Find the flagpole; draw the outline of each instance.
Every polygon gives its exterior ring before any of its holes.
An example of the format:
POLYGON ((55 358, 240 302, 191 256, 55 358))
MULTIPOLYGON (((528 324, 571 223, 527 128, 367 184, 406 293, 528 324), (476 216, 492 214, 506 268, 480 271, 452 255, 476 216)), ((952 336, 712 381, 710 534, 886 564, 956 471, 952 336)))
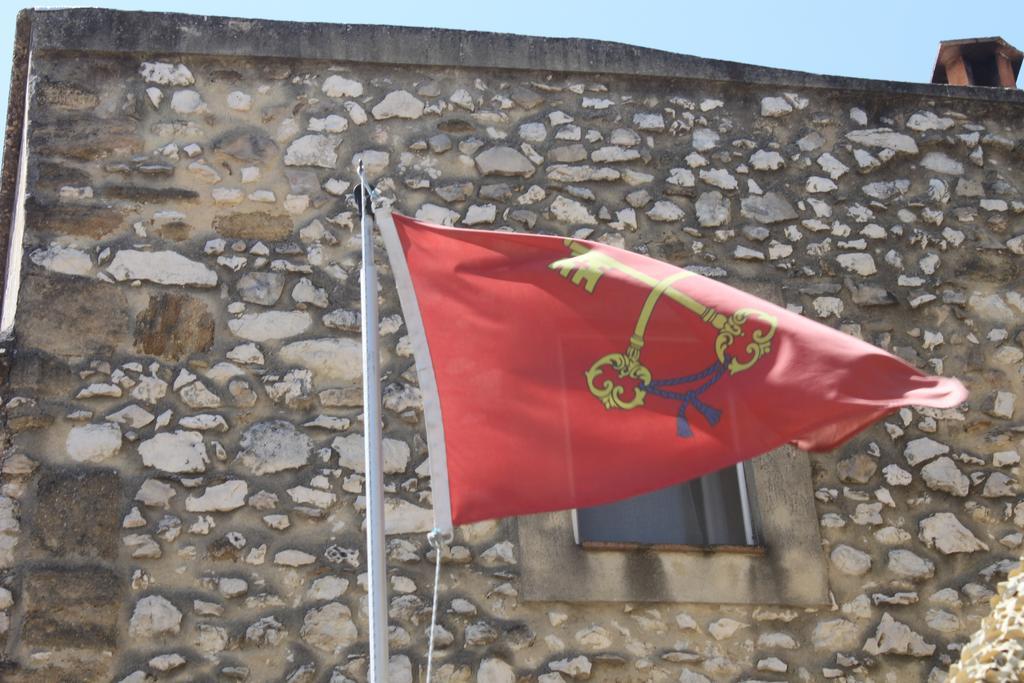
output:
POLYGON ((385 559, 383 476, 381 456, 382 431, 381 420, 381 396, 378 339, 379 331, 377 293, 377 280, 373 244, 372 202, 362 160, 357 168, 360 182, 359 200, 361 217, 362 257, 361 280, 362 345, 363 351, 363 387, 366 525, 368 580, 369 648, 369 683, 386 683, 388 679, 388 667, 387 581, 385 559))

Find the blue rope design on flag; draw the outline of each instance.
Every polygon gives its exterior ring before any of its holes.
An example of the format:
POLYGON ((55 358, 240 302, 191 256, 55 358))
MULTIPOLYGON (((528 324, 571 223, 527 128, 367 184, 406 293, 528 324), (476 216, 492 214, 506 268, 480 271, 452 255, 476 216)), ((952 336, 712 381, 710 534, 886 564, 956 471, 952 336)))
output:
POLYGON ((677 416, 677 435, 684 438, 692 437, 693 433, 686 416, 687 409, 691 406, 703 415, 711 426, 716 425, 721 416, 721 411, 703 402, 700 398, 701 394, 716 383, 726 371, 730 358, 726 357, 723 361, 716 361, 703 371, 692 375, 653 381, 639 386, 639 388, 651 394, 667 399, 681 401, 677 416), (669 391, 661 388, 697 382, 708 378, 704 384, 685 392, 669 391))

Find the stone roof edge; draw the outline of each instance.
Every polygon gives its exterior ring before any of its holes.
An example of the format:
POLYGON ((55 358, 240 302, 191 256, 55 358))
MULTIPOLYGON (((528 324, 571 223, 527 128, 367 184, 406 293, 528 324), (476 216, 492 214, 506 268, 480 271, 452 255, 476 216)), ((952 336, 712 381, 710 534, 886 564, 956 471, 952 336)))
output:
POLYGON ((430 28, 281 21, 88 8, 28 10, 33 14, 32 43, 34 51, 69 51, 171 55, 249 56, 254 57, 390 64, 429 67, 465 67, 728 82, 790 88, 813 88, 1024 104, 1024 91, 994 88, 961 87, 821 75, 704 58, 613 42, 586 39, 534 37, 510 34, 430 28))

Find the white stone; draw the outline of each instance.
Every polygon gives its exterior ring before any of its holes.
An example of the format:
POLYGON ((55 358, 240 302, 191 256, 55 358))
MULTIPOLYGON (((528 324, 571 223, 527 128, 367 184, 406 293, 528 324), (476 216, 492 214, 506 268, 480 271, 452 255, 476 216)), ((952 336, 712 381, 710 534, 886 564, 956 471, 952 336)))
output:
POLYGON ((448 99, 452 103, 468 111, 474 111, 476 106, 472 96, 466 89, 460 88, 451 94, 448 99))
POLYGON ((827 173, 832 180, 837 180, 850 169, 830 153, 824 153, 817 158, 818 165, 827 173))
POLYGON ((832 317, 841 318, 845 306, 840 298, 823 296, 815 298, 811 303, 817 315, 822 318, 832 317))
POLYGON ((306 566, 313 564, 316 560, 316 557, 308 553, 294 549, 287 549, 274 554, 274 562, 276 565, 293 567, 306 566))
POLYGON ((908 179, 897 179, 889 181, 881 181, 867 184, 862 187, 863 192, 869 197, 883 201, 905 194, 909 190, 910 182, 908 179))
MULTIPOLYGON (((338 453, 338 464, 359 473, 365 473, 365 465, 363 437, 360 433, 336 437, 330 446, 338 453)), ((383 438, 381 446, 381 451, 383 462, 383 471, 387 474, 398 474, 406 472, 411 456, 410 446, 404 441, 391 438, 383 438)))
POLYGON ((326 509, 330 507, 335 503, 337 498, 335 494, 329 491, 325 491, 302 486, 288 488, 287 492, 294 502, 301 505, 310 505, 322 509, 326 509))
POLYGON ((463 224, 469 226, 481 224, 490 224, 495 221, 497 208, 494 204, 488 204, 484 205, 471 205, 468 209, 463 224))
POLYGON ((184 114, 200 113, 205 112, 207 108, 205 103, 197 91, 189 89, 185 90, 179 90, 174 92, 171 99, 171 109, 177 113, 184 114))
POLYGON ((759 223, 773 223, 797 219, 797 214, 790 203, 781 195, 773 192, 769 192, 761 196, 744 197, 741 201, 741 213, 746 217, 759 223))
POLYGON ((405 90, 397 90, 389 93, 376 105, 372 108, 371 113, 375 119, 382 120, 393 118, 416 119, 422 115, 424 110, 424 103, 405 90))
POLYGON ((290 366, 297 366, 307 368, 320 378, 348 382, 360 381, 362 371, 361 343, 357 340, 345 337, 330 337, 326 338, 302 340, 288 343, 281 347, 278 356, 280 361, 290 366))
POLYGON ((324 80, 321 88, 323 93, 329 97, 336 98, 354 98, 363 95, 363 86, 360 82, 343 77, 339 75, 331 75, 324 80))
POLYGON ((644 131, 661 131, 665 129, 665 124, 663 116, 659 113, 636 113, 633 117, 633 124, 638 129, 644 131))
POLYGON ((930 111, 920 111, 911 115, 907 121, 907 127, 913 130, 920 132, 935 130, 946 130, 954 126, 954 119, 947 117, 941 117, 930 111))
POLYGON ((855 646, 860 634, 860 628, 845 618, 837 618, 824 621, 817 623, 812 634, 812 643, 816 649, 833 652, 850 649, 855 646))
POLYGON ((784 97, 763 97, 761 101, 760 108, 761 115, 765 117, 781 117, 793 112, 793 107, 784 97))
POLYGON ((702 227, 715 227, 723 225, 729 222, 731 215, 729 200, 717 191, 709 191, 701 194, 695 203, 695 211, 698 222, 702 227))
POLYGON ((184 403, 191 408, 198 409, 213 408, 221 406, 221 399, 198 380, 187 385, 180 390, 179 395, 184 403))
POLYGON ((430 203, 425 203, 415 212, 415 218, 418 220, 439 225, 453 226, 458 222, 460 217, 459 213, 446 207, 437 205, 430 203))
POLYGON ((953 159, 941 152, 928 152, 921 160, 921 165, 927 169, 939 173, 950 175, 962 175, 965 170, 962 163, 953 159))
POLYGON ((129 634, 134 638, 151 638, 155 636, 171 635, 179 633, 183 614, 167 599, 156 594, 141 598, 135 605, 129 626, 129 634))
POLYGON ((350 582, 344 578, 336 576, 324 576, 314 580, 310 587, 306 593, 306 599, 314 601, 319 601, 334 600, 342 596, 347 590, 350 582))
POLYGON ((882 471, 887 484, 891 486, 907 486, 913 481, 912 474, 895 464, 891 464, 884 467, 882 471))
POLYGON ((66 438, 66 449, 70 458, 78 462, 94 463, 103 461, 117 454, 122 446, 122 436, 120 427, 112 422, 102 424, 91 424, 73 427, 66 438))
POLYGON ((732 637, 735 633, 741 629, 745 628, 749 625, 727 617, 723 617, 712 622, 708 626, 709 633, 717 640, 723 640, 732 637))
POLYGON ((231 480, 221 484, 207 487, 206 491, 200 496, 189 496, 185 503, 186 510, 190 512, 226 512, 242 507, 245 503, 245 499, 248 493, 248 486, 246 482, 241 480, 231 480))
POLYGON ((941 512, 932 515, 922 520, 919 525, 919 537, 929 547, 935 547, 944 554, 965 553, 971 553, 981 550, 988 550, 988 546, 974 536, 970 530, 963 526, 956 516, 948 512, 941 512))
POLYGON ((155 83, 160 85, 185 86, 194 84, 194 77, 188 68, 182 64, 174 64, 158 62, 142 62, 140 69, 140 74, 146 82, 155 83))
POLYGON ((837 189, 837 185, 831 179, 818 176, 810 176, 805 183, 805 190, 809 193, 823 193, 830 192, 837 189))
POLYGON ((735 177, 725 169, 712 169, 708 170, 700 169, 699 176, 702 181, 712 186, 725 190, 734 190, 738 188, 738 183, 735 177))
POLYGON ((549 669, 556 672, 562 673, 574 679, 586 679, 590 677, 592 668, 591 661, 585 656, 579 655, 573 658, 568 658, 551 662, 548 665, 549 669))
POLYGON ((927 437, 922 437, 908 442, 904 450, 904 456, 910 466, 915 466, 941 455, 947 454, 950 450, 949 446, 945 445, 927 437))
POLYGON ((847 139, 855 143, 869 147, 882 148, 910 154, 917 154, 919 150, 916 143, 912 137, 892 130, 888 128, 877 128, 852 131, 846 134, 847 139))
POLYGON ((985 319, 1003 323, 1012 324, 1018 322, 1018 316, 1004 301, 997 293, 989 294, 973 293, 968 300, 968 307, 985 319))
POLYGON ((240 442, 241 449, 237 459, 254 474, 259 475, 270 474, 284 470, 301 468, 308 462, 313 450, 313 442, 308 436, 298 430, 289 422, 281 420, 273 420, 254 424, 243 433, 240 442))
POLYGON ((337 148, 342 139, 335 135, 308 134, 296 139, 287 147, 284 159, 285 166, 313 166, 325 168, 335 168, 338 161, 337 148))
POLYGON ((749 159, 751 165, 755 170, 762 171, 774 171, 784 166, 784 159, 781 154, 775 151, 771 151, 759 149, 749 159))
POLYGON ((788 671, 788 667, 786 663, 777 657, 768 657, 759 660, 757 663, 757 668, 759 671, 763 671, 775 673, 784 673, 788 671))
POLYGON ((357 628, 351 617, 351 610, 341 603, 333 602, 320 607, 309 610, 304 616, 303 625, 300 630, 300 637, 313 647, 336 656, 341 654, 358 639, 357 628))
POLYGON ((835 547, 831 553, 830 558, 834 566, 843 573, 853 576, 863 576, 871 567, 872 562, 870 556, 866 553, 844 544, 835 547))
POLYGON ((199 432, 178 430, 172 433, 159 433, 139 445, 138 450, 144 465, 148 467, 154 467, 165 472, 180 473, 195 473, 204 472, 209 461, 203 437, 199 432))
POLYGON ((252 104, 252 96, 240 91, 231 91, 227 97, 227 104, 230 109, 238 111, 250 111, 252 104))
POLYGON ((507 146, 497 146, 485 150, 476 156, 474 160, 479 171, 482 175, 516 176, 529 177, 534 174, 535 168, 528 158, 517 150, 507 146))
POLYGON ((433 514, 431 509, 419 507, 404 500, 392 497, 386 497, 384 502, 385 512, 385 535, 417 533, 425 533, 433 529, 433 514))
POLYGON ((228 320, 228 326, 232 333, 241 338, 256 342, 262 342, 293 337, 303 333, 311 326, 313 321, 309 313, 302 311, 266 311, 258 313, 248 313, 236 318, 228 320))
POLYGON ((215 272, 199 262, 193 261, 176 252, 168 251, 145 252, 136 250, 122 249, 116 253, 108 268, 110 275, 119 281, 132 280, 145 280, 164 285, 180 285, 204 287, 213 287, 217 285, 218 278, 215 272))
POLYGON ((659 200, 645 213, 651 220, 661 222, 674 222, 679 221, 684 217, 684 213, 683 209, 671 201, 665 200, 659 200))
POLYGON ((869 276, 875 274, 877 270, 873 257, 869 254, 865 253, 845 253, 837 256, 836 259, 840 266, 844 269, 862 276, 869 276))
POLYGON ((922 636, 913 631, 905 624, 896 621, 886 612, 878 626, 874 637, 867 640, 864 645, 864 651, 871 655, 890 654, 908 655, 918 657, 929 657, 935 652, 935 645, 927 643, 923 640, 922 636))
POLYGON ((89 275, 92 271, 93 266, 91 258, 88 254, 75 248, 62 246, 58 244, 51 244, 45 249, 33 250, 28 257, 34 263, 50 271, 70 275, 89 275))
POLYGON ((935 569, 934 563, 908 550, 902 549, 894 549, 888 551, 888 569, 900 577, 922 580, 930 578, 934 575, 935 569))
POLYGON ((921 473, 923 479, 928 487, 933 490, 945 492, 955 496, 963 497, 968 494, 970 487, 970 479, 960 471, 952 459, 946 456, 942 456, 931 461, 922 468, 921 473))
POLYGON ((553 216, 559 221, 576 225, 594 225, 598 222, 587 208, 577 201, 559 195, 555 198, 550 207, 553 216))
POLYGON ((476 677, 476 683, 516 683, 516 677, 514 671, 507 663, 502 660, 494 658, 490 658, 482 661, 478 669, 476 677))
POLYGON ((292 299, 297 303, 303 303, 312 305, 319 308, 327 308, 329 301, 326 291, 313 285, 312 281, 308 278, 303 277, 293 288, 291 294, 292 299))
POLYGON ((151 507, 160 507, 166 509, 169 507, 170 500, 176 495, 176 490, 170 485, 157 479, 146 479, 140 487, 134 499, 146 506, 151 507))
POLYGON ((714 149, 718 144, 720 137, 718 133, 707 128, 698 128, 693 131, 692 138, 692 142, 694 149, 698 152, 705 152, 714 149))
POLYGON ((1013 392, 997 391, 990 412, 993 416, 1008 419, 1012 419, 1015 409, 1016 396, 1013 392))
POLYGON ((1007 467, 1016 465, 1021 462, 1020 454, 1016 451, 1012 450, 995 452, 992 457, 992 464, 996 467, 1007 467))

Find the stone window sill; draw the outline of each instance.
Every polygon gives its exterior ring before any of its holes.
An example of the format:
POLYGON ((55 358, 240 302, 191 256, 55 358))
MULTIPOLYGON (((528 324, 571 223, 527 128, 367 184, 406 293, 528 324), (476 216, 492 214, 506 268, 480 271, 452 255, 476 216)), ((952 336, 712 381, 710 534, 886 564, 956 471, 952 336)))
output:
POLYGON ((821 606, 829 604, 828 568, 820 537, 808 455, 786 446, 750 462, 753 508, 757 511, 760 546, 739 548, 679 546, 642 546, 630 544, 589 544, 585 547, 575 544, 571 512, 560 512, 518 518, 517 527, 522 557, 522 599, 529 601, 587 602, 662 602, 761 605, 821 606))

